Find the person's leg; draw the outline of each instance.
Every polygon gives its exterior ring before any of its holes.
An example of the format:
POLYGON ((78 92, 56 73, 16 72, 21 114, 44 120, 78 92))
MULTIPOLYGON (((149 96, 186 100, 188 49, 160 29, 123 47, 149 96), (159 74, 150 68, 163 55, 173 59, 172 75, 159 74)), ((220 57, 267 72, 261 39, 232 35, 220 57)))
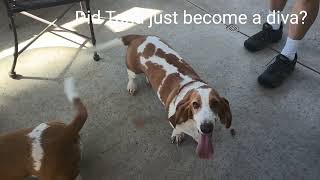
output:
POLYGON ((273 10, 278 11, 282 11, 284 8, 287 2, 287 0, 269 0, 269 6, 271 11, 273 10))
MULTIPOLYGON (((269 0, 269 14, 273 14, 273 11, 278 12, 282 12, 287 2, 287 0, 269 0)), ((276 21, 272 22, 270 17, 272 16, 269 16, 269 17, 270 19, 268 19, 267 22, 271 25, 273 30, 279 30, 281 26, 281 20, 277 18, 279 17, 277 15, 275 18, 276 21)))
POLYGON ((299 15, 299 24, 289 24, 289 29, 288 36, 286 44, 281 53, 282 54, 289 58, 289 60, 294 60, 296 54, 298 49, 298 45, 300 41, 305 35, 315 20, 317 16, 319 9, 319 2, 320 0, 299 0, 295 2, 292 12, 292 14, 296 14, 299 15), (306 11, 307 15, 304 21, 304 23, 302 23, 302 19, 304 16, 304 14, 300 14, 301 11, 306 11))
POLYGON ((292 14, 298 14, 299 16, 299 24, 289 24, 289 30, 288 37, 289 37, 295 40, 299 40, 303 39, 303 38, 308 31, 311 26, 314 22, 318 14, 320 0, 297 0, 294 5, 292 12, 292 14), (307 15, 304 21, 304 24, 301 23, 304 16, 304 14, 300 14, 301 11, 306 11, 307 13, 307 15))
POLYGON ((320 0, 297 0, 294 5, 292 12, 292 14, 297 14, 299 18, 299 24, 289 24, 289 31, 287 41, 283 49, 280 54, 276 56, 275 62, 268 67, 266 71, 258 77, 258 81, 261 85, 265 87, 272 88, 280 86, 285 79, 292 73, 295 67, 297 60, 297 55, 298 45, 300 41, 305 35, 315 20, 317 16, 319 8, 319 4, 320 0), (301 11, 307 11, 307 16, 304 21, 304 23, 302 23, 303 14, 300 14, 301 11))
POLYGON ((253 52, 261 50, 265 48, 272 43, 278 42, 282 38, 283 30, 282 32, 283 27, 282 23, 280 19, 278 19, 278 16, 272 16, 274 10, 276 12, 281 12, 285 6, 287 1, 288 0, 269 0, 269 13, 268 17, 267 22, 263 24, 263 26, 262 30, 247 39, 244 43, 245 48, 248 50, 253 52))

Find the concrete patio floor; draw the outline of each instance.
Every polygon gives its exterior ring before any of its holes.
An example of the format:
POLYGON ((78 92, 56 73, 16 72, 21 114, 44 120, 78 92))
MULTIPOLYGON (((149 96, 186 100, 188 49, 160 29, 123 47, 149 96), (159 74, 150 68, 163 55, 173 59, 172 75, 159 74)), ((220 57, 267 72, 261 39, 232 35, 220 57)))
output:
MULTIPOLYGON (((171 128, 167 121, 166 112, 153 91, 145 84, 143 76, 139 77, 139 93, 133 97, 129 96, 126 90, 127 76, 124 62, 125 47, 99 52, 104 59, 96 63, 85 48, 81 49, 79 43, 89 47, 90 43, 85 44, 84 39, 63 32, 53 31, 73 40, 75 43, 48 32, 43 35, 34 45, 19 58, 17 72, 25 77, 20 80, 13 80, 8 77, 8 73, 12 59, 13 36, 8 27, 4 9, 0 6, 0 134, 21 128, 33 126, 48 120, 60 120, 67 123, 72 119, 72 109, 63 92, 63 79, 72 75, 76 78, 81 96, 89 111, 89 118, 81 132, 84 148, 81 174, 84 180, 128 179, 244 179, 320 179, 320 155, 320 75, 298 64, 296 70, 284 85, 274 90, 268 90, 259 86, 256 79, 277 52, 269 48, 257 53, 250 53, 243 48, 243 41, 247 38, 244 34, 251 35, 262 27, 254 24, 240 25, 240 32, 230 32, 223 25, 158 25, 151 28, 146 24, 132 26, 120 32, 111 32, 110 26, 97 22, 95 26, 98 44, 129 33, 158 35, 171 44, 201 76, 230 101, 233 118, 233 127, 237 133, 235 138, 231 137, 229 130, 225 130, 221 125, 215 128, 214 138, 215 152, 213 160, 202 161, 195 156, 195 144, 189 136, 180 147, 170 144, 171 128)), ((115 2, 107 1, 92 1, 93 10, 113 10, 120 14, 139 8, 166 13, 182 13, 184 9, 193 14, 216 13, 260 13, 266 15, 268 5, 258 0, 232 1, 189 0, 185 1, 173 0, 151 0, 147 1, 137 0, 119 0, 115 2)), ((320 71, 320 19, 319 17, 302 43, 298 61, 320 71)), ((19 36, 22 42, 26 41, 45 26, 22 16, 17 16, 19 36)), ((75 11, 80 8, 76 5, 58 24, 73 28, 79 32, 89 33, 87 24, 74 21, 75 11)), ((34 13, 51 20, 61 11, 61 7, 37 11, 34 13)), ((284 37, 281 42, 272 47, 280 51, 285 41, 284 37)), ((289 2, 286 12, 292 7, 292 2, 289 2)))

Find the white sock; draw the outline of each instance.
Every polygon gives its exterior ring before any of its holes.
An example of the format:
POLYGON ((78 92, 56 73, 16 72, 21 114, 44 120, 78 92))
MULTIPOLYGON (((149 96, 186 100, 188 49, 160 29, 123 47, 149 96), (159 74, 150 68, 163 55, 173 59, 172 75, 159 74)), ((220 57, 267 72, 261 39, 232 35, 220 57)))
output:
POLYGON ((287 37, 287 40, 285 45, 282 51, 281 50, 281 54, 289 58, 289 60, 294 60, 295 56, 296 52, 297 54, 298 47, 300 40, 294 40, 289 37, 287 37))
POLYGON ((279 17, 278 19, 278 14, 282 14, 281 13, 280 11, 275 11, 275 16, 273 16, 273 11, 271 10, 269 10, 269 15, 268 13, 267 20, 268 24, 270 24, 271 25, 273 30, 279 30, 280 28, 281 23, 281 19, 279 17))

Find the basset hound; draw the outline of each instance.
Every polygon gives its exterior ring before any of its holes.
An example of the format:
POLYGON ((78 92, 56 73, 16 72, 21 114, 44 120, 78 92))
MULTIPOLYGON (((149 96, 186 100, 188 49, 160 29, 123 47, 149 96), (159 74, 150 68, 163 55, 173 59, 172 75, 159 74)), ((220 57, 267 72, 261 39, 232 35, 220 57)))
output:
POLYGON ((198 142, 196 152, 200 158, 209 159, 213 153, 213 148, 211 139, 216 120, 220 120, 228 129, 231 125, 232 117, 228 101, 225 98, 220 96, 217 91, 200 78, 199 76, 184 60, 172 47, 158 37, 154 36, 140 35, 127 35, 99 45, 98 50, 107 49, 122 45, 128 46, 126 56, 126 63, 128 75, 127 91, 132 95, 137 91, 137 85, 135 81, 137 74, 145 73, 147 82, 150 83, 155 92, 168 113, 168 118, 173 130, 171 137, 172 142, 180 144, 183 139, 184 133, 192 136, 194 140, 198 142))

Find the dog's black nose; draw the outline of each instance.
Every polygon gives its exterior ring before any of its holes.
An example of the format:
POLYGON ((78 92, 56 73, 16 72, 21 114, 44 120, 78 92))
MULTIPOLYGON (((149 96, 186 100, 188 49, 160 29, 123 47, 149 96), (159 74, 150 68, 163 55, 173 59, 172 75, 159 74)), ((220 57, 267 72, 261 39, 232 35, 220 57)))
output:
POLYGON ((207 134, 212 133, 213 129, 213 123, 204 123, 200 125, 201 132, 205 134, 207 134))

